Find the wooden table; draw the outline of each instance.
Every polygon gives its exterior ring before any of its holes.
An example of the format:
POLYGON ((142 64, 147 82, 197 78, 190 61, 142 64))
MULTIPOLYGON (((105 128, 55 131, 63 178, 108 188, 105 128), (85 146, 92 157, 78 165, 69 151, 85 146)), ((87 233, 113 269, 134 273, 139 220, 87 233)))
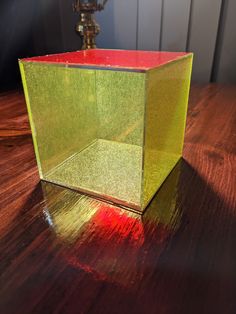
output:
POLYGON ((19 92, 11 92, 0 95, 1 120, 0 125, 0 314, 15 313, 110 313, 172 313, 176 314, 211 313, 236 313, 236 218, 235 193, 236 93, 236 87, 210 85, 192 87, 185 140, 184 159, 177 166, 160 189, 144 216, 137 215, 50 184, 40 185, 35 159, 23 95, 19 92))

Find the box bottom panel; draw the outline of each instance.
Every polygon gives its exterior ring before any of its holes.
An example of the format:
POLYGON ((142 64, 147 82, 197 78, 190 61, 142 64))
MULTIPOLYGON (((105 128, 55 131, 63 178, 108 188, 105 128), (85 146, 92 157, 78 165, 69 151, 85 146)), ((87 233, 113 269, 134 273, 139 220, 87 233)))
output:
POLYGON ((122 205, 131 207, 135 209, 140 209, 141 205, 141 189, 142 155, 142 147, 138 146, 100 139, 93 143, 82 151, 75 154, 45 175, 43 179, 64 186, 82 191, 117 203, 122 205))
POLYGON ((131 208, 138 212, 142 212, 165 180, 178 161, 180 156, 160 151, 150 152, 148 159, 148 166, 144 170, 144 192, 142 196, 142 147, 134 145, 111 141, 98 139, 83 150, 73 155, 46 174, 42 179, 69 188, 124 206, 131 208))

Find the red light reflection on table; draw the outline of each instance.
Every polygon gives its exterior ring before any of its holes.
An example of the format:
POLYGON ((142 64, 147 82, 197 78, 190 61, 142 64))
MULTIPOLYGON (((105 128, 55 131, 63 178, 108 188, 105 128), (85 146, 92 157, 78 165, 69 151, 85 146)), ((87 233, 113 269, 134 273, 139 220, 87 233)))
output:
POLYGON ((80 194, 76 192, 47 183, 42 184, 47 206, 46 213, 46 218, 50 223, 52 230, 56 235, 59 242, 63 244, 63 252, 62 257, 71 266, 92 274, 98 280, 103 280, 116 283, 126 287, 133 287, 141 281, 145 276, 149 275, 150 267, 154 260, 158 259, 168 243, 170 237, 174 235, 180 224, 181 219, 181 215, 176 207, 176 192, 179 174, 177 167, 160 190, 143 216, 129 211, 94 199, 80 194))

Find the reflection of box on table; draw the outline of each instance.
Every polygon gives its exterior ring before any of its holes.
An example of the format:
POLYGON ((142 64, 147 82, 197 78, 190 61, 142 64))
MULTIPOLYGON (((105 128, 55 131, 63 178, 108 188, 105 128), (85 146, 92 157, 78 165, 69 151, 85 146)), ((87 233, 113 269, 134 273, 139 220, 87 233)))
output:
POLYGON ((75 268, 82 269, 97 279, 115 283, 132 289, 140 287, 140 283, 145 278, 151 276, 155 268, 146 267, 153 264, 154 254, 156 261, 166 248, 171 239, 180 228, 182 220, 182 207, 178 206, 179 200, 179 182, 181 170, 181 162, 180 160, 154 197, 145 211, 144 215, 140 215, 71 190, 46 182, 42 182, 42 187, 44 198, 44 208, 43 212, 45 220, 51 228, 52 233, 56 233, 57 243, 73 249, 61 250, 60 258, 65 258, 67 263, 75 268))
POLYGON ((65 186, 127 206, 139 211, 143 211, 157 190, 180 158, 182 153, 192 60, 192 54, 112 50, 95 50, 82 51, 20 60, 20 65, 33 136, 36 155, 41 179, 65 186))

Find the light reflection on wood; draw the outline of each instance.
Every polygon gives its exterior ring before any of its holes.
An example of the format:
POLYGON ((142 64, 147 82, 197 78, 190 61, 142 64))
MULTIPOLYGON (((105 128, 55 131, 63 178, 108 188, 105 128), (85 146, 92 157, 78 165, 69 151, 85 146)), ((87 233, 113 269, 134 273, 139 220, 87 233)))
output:
POLYGON ((149 266, 153 258, 153 252, 155 252, 155 259, 159 257, 166 246, 169 239, 173 236, 180 226, 182 213, 180 208, 176 205, 178 196, 177 192, 181 165, 181 161, 169 176, 151 202, 143 216, 124 209, 55 185, 45 182, 42 183, 45 202, 44 216, 58 240, 65 248, 63 256, 69 264, 76 268, 80 268, 91 273, 97 278, 101 280, 107 280, 128 287, 135 287, 149 270, 149 266), (141 266, 145 264, 145 269, 141 266))

